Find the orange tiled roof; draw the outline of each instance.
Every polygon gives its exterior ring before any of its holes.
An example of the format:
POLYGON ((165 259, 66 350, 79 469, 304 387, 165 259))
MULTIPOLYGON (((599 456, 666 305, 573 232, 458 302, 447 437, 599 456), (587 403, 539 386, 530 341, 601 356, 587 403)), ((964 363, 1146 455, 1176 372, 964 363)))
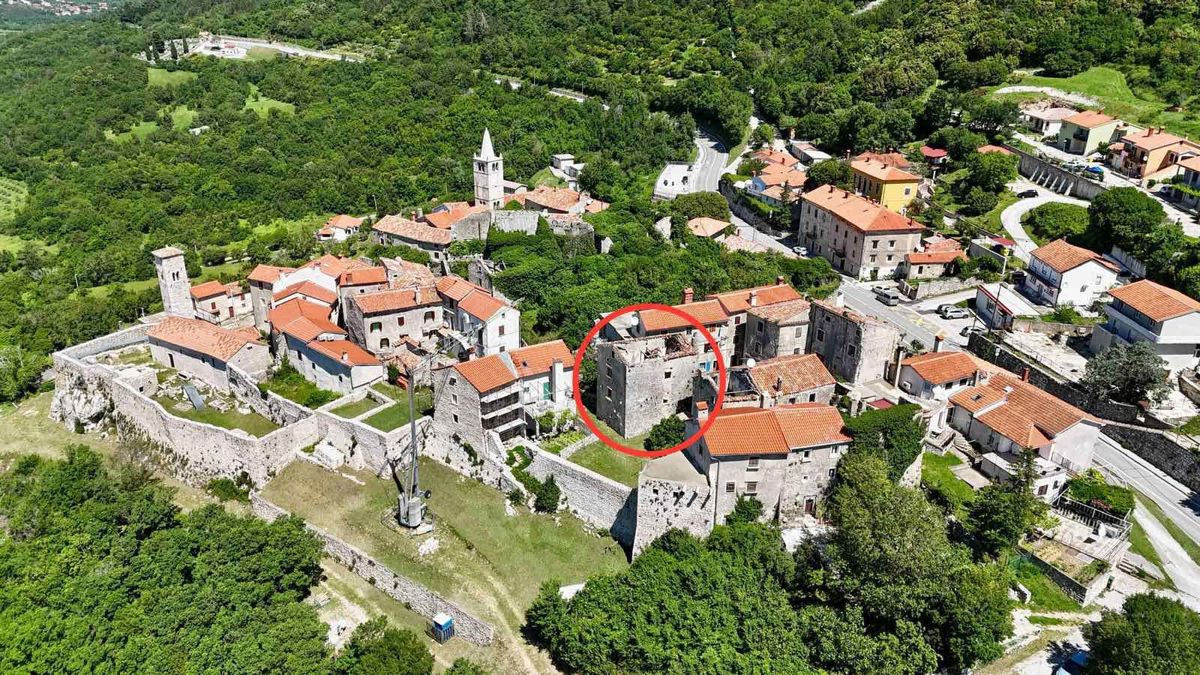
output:
POLYGON ((749 314, 774 323, 785 323, 798 317, 807 318, 811 306, 809 302, 803 299, 796 299, 764 305, 759 305, 748 310, 749 314))
MULTIPOLYGON (((687 320, 674 314, 659 309, 648 309, 639 312, 640 318, 647 333, 656 333, 693 327, 687 320)), ((673 306, 685 312, 702 324, 707 326, 726 322, 728 318, 718 301, 711 300, 677 305, 673 306)))
POLYGON ((1179 317, 1194 312, 1200 312, 1200 302, 1181 292, 1148 280, 1142 280, 1137 282, 1107 291, 1110 295, 1155 321, 1163 321, 1179 317))
POLYGON ((375 224, 373 229, 381 232, 399 237, 406 240, 440 246, 448 246, 451 241, 451 232, 407 219, 397 215, 387 215, 375 224))
POLYGON ((567 211, 576 206, 582 196, 579 192, 566 188, 560 188, 543 185, 525 193, 523 202, 527 205, 532 202, 534 204, 550 210, 567 211))
POLYGON ((751 309, 751 295, 754 296, 754 307, 760 307, 799 299, 803 297, 786 282, 752 288, 742 289, 708 295, 707 299, 718 301, 726 313, 730 315, 751 309))
POLYGON ((796 158, 787 153, 768 148, 764 148, 754 152, 752 156, 768 165, 781 165, 794 166, 797 162, 796 158))
POLYGON ((458 302, 458 307, 462 310, 483 321, 488 321, 508 305, 485 291, 473 291, 458 302))
POLYGON ((1151 128, 1143 131, 1126 135, 1121 140, 1125 143, 1149 151, 1176 144, 1183 144, 1198 147, 1195 143, 1186 139, 1155 128, 1151 128))
POLYGON ((1052 439, 1082 421, 1102 424, 1098 419, 1009 373, 1003 372, 994 375, 987 383, 958 392, 949 401, 971 412, 979 422, 1023 447, 1042 447, 1052 439), (980 414, 981 410, 994 403, 995 407, 980 414))
POLYGON ((221 294, 225 294, 227 290, 226 286, 218 281, 214 280, 196 285, 191 287, 190 291, 192 298, 199 300, 221 294))
POLYGON ((278 301, 293 295, 302 295, 325 303, 331 305, 336 301, 337 297, 335 292, 311 281, 303 281, 291 285, 278 292, 273 295, 273 300, 278 301))
POLYGON ((1000 146, 990 144, 986 144, 977 148, 977 152, 981 154, 997 153, 1001 154, 1010 155, 1015 154, 1010 150, 1000 146))
POLYGON ((350 296, 351 302, 355 303, 364 314, 370 314, 401 311, 440 304, 440 300, 434 288, 429 286, 382 290, 350 296))
POLYGON ((331 217, 326 223, 324 227, 334 229, 352 230, 357 229, 361 226, 365 219, 342 214, 331 217))
POLYGON ((1070 244, 1064 238, 1049 243, 1032 251, 1031 255, 1039 259, 1049 267, 1061 274, 1089 262, 1095 262, 1115 272, 1119 271, 1119 267, 1093 251, 1070 244))
POLYGON ((272 284, 278 280, 282 275, 296 271, 294 268, 273 266, 262 264, 258 264, 248 276, 249 280, 267 284, 272 284))
POLYGON ((883 164, 904 170, 911 168, 912 164, 902 153, 894 152, 883 153, 869 152, 863 152, 853 158, 856 161, 871 161, 883 164))
POLYGON ((205 320, 173 316, 169 316, 148 331, 148 336, 166 343, 210 356, 225 363, 248 344, 261 345, 257 331, 233 330, 217 326, 205 320))
POLYGON ((488 211, 488 206, 481 204, 472 206, 462 202, 451 203, 449 209, 430 213, 423 219, 430 225, 439 229, 449 230, 456 223, 470 215, 488 211))
POLYGON ((505 354, 496 354, 456 364, 452 367, 457 371, 481 394, 515 382, 517 378, 515 370, 505 354))
POLYGON ((686 225, 693 235, 699 237, 710 238, 724 231, 732 225, 728 222, 708 217, 698 217, 689 220, 686 225))
POLYGON ((550 342, 542 343, 525 347, 509 352, 513 363, 520 377, 529 377, 546 373, 550 371, 555 360, 561 362, 565 371, 573 370, 574 363, 574 355, 562 339, 550 342))
POLYGON ((1177 165, 1194 172, 1200 173, 1200 156, 1194 155, 1179 161, 1177 165))
POLYGON ((835 380, 816 354, 802 354, 777 357, 759 363, 747 370, 750 377, 757 386, 760 392, 766 392, 778 395, 786 395, 834 384, 835 380))
POLYGON ((328 341, 314 340, 308 342, 308 346, 338 362, 353 366, 362 366, 379 365, 380 363, 375 357, 358 345, 345 339, 328 341), (342 359, 345 354, 345 360, 342 359))
POLYGON ((323 334, 346 335, 345 331, 329 320, 329 309, 301 299, 297 298, 288 301, 270 310, 268 314, 268 320, 273 330, 290 335, 305 342, 312 340, 323 334))
POLYGON ((457 303, 471 293, 477 291, 487 293, 486 289, 472 283, 460 277, 453 275, 448 275, 437 279, 436 284, 437 291, 457 303))
POLYGON ((910 357, 902 360, 901 365, 910 367, 925 381, 935 385, 948 383, 970 377, 978 371, 976 363, 970 356, 962 352, 931 352, 910 357))
POLYGON ((803 195, 803 200, 832 213, 862 233, 887 232, 915 232, 925 229, 910 219, 887 209, 876 203, 834 186, 821 186, 803 195))
POLYGON ((398 258, 381 258, 381 262, 387 271, 396 277, 393 283, 397 286, 420 285, 429 285, 434 283, 434 277, 432 272, 427 266, 398 258))
POLYGON ((874 179, 886 182, 920 182, 920 177, 895 166, 880 162, 865 159, 853 161, 850 165, 852 169, 874 179))
POLYGON ((839 412, 833 407, 822 404, 807 403, 781 406, 769 409, 743 408, 726 409, 719 413, 704 438, 711 455, 718 458, 760 454, 785 454, 793 450, 851 441, 843 432, 843 421, 839 412))
POLYGON ((1096 111, 1086 110, 1066 118, 1062 121, 1073 124, 1081 128, 1089 129, 1115 121, 1115 118, 1096 111))
POLYGON ((807 174, 803 171, 778 164, 769 164, 756 176, 768 187, 782 187, 785 183, 794 188, 801 188, 807 179, 807 174))
POLYGON ((357 259, 340 257, 329 254, 327 254, 303 264, 302 269, 317 269, 326 275, 336 279, 345 271, 350 270, 371 267, 371 264, 365 262, 357 259))
POLYGON ((387 271, 384 266, 366 267, 365 268, 349 270, 342 273, 338 279, 338 286, 355 286, 362 285, 383 284, 387 282, 387 271))
POLYGON ((906 259, 911 264, 948 264, 959 259, 966 259, 965 253, 960 250, 943 250, 939 251, 927 251, 906 253, 906 259))

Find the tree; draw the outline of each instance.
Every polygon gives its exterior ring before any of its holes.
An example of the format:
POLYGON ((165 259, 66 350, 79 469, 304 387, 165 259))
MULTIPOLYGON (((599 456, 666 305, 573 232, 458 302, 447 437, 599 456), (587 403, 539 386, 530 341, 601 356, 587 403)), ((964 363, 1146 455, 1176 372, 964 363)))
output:
POLYGON ((977 186, 972 186, 962 198, 963 207, 962 212, 968 215, 983 215, 995 208, 999 200, 997 193, 989 192, 977 186))
POLYGON ((675 415, 670 415, 656 423, 651 429, 644 442, 644 449, 649 450, 659 450, 669 448, 682 443, 685 439, 685 423, 675 415))
POLYGON ((458 658, 452 663, 451 667, 444 671, 445 675, 489 675, 489 671, 482 666, 466 658, 458 658))
POLYGON ((920 408, 912 403, 881 410, 869 410, 846 420, 846 429, 853 439, 851 450, 880 458, 887 464, 889 476, 896 481, 919 456, 925 431, 923 424, 915 418, 920 408))
POLYGON ((399 675, 427 675, 432 672, 433 664, 432 654, 417 635, 411 631, 391 627, 385 617, 380 616, 359 625, 355 630, 348 644, 335 663, 337 671, 346 675, 365 675, 377 673, 395 673, 399 675))
POLYGON ((1100 621, 1086 625, 1083 630, 1091 654, 1087 672, 1092 675, 1121 675, 1135 673, 1142 675, 1165 675, 1200 672, 1200 615, 1184 606, 1181 602, 1157 595, 1141 594, 1127 597, 1120 613, 1104 612, 1100 621))
POLYGON ((973 536, 976 553, 985 556, 994 556, 1005 550, 1015 547, 1021 537, 1030 532, 1037 521, 1045 512, 1046 506, 1033 492, 1033 483, 1037 474, 1035 461, 1036 451, 1024 449, 1015 465, 1014 477, 1006 482, 989 485, 977 492, 968 514, 967 525, 973 536))
POLYGON ((1142 340, 1130 344, 1116 343, 1088 360, 1084 376, 1081 381, 1085 388, 1095 396, 1131 404, 1137 404, 1143 401, 1162 402, 1170 391, 1170 386, 1166 379, 1167 363, 1155 353, 1151 344, 1142 340))
POLYGON ((836 159, 827 159, 814 164, 808 169, 805 185, 805 190, 811 190, 821 186, 830 185, 844 189, 850 189, 854 186, 852 174, 849 165, 836 159))
MULTIPOLYGON (((1088 208, 1089 227, 1086 245, 1094 250, 1105 251, 1115 245, 1125 248, 1160 225, 1165 217, 1162 206, 1153 198, 1132 187, 1108 189, 1093 199, 1088 208)), ((1136 250, 1127 250, 1136 255, 1136 250)))
POLYGON ((1017 156, 997 152, 989 153, 976 153, 966 159, 967 174, 961 182, 967 189, 976 187, 987 193, 997 194, 1006 189, 1008 183, 1015 179, 1017 175, 1017 156))
POLYGON ((671 209, 682 223, 697 217, 709 217, 727 221, 730 219, 730 209, 727 201, 719 192, 697 192, 680 195, 671 202, 671 209))
POLYGON ((49 364, 48 359, 42 355, 33 353, 16 345, 0 344, 0 402, 15 401, 36 388, 43 372, 49 364))
POLYGON ((561 490, 557 484, 553 475, 551 475, 542 483, 535 493, 534 509, 539 512, 546 513, 552 513, 558 510, 559 503, 561 498, 561 490))
POLYGON ((617 191, 621 183, 622 178, 621 171, 616 163, 606 158, 600 157, 587 163, 580 175, 578 181, 581 189, 602 200, 612 201, 618 195, 617 191))
POLYGON ((1049 241, 1065 238, 1073 242, 1080 241, 1088 227, 1088 213, 1086 208, 1073 204, 1053 202, 1034 207, 1022 219, 1022 223, 1027 231, 1038 240, 1049 241))
POLYGON ((934 147, 946 149, 952 161, 964 161, 976 153, 978 148, 986 143, 987 139, 981 134, 974 132, 962 127, 942 127, 929 136, 929 144, 934 147))
POLYGON ((776 137, 775 130, 769 124, 761 123, 754 129, 752 136, 753 144, 757 147, 769 146, 776 137))
POLYGON ((756 497, 744 495, 740 495, 735 503, 732 511, 726 517, 724 522, 728 525, 752 523, 757 521, 762 515, 763 509, 763 505, 756 497))

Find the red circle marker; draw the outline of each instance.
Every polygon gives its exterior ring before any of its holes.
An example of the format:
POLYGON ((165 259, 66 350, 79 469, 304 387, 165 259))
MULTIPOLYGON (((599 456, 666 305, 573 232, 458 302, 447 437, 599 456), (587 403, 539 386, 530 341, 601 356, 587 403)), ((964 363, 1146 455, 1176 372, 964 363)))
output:
POLYGON ((723 407, 727 382, 727 370, 718 343, 711 333, 696 319, 686 312, 675 307, 654 303, 643 303, 624 307, 609 314, 593 326, 580 345, 576 353, 572 380, 574 398, 578 414, 585 424, 602 443, 617 451, 637 457, 658 458, 685 449, 694 443, 710 429, 718 413, 723 407), (669 448, 652 451, 635 448, 618 443, 600 430, 581 399, 580 376, 582 361, 587 348, 602 328, 618 317, 627 314, 648 309, 661 310, 682 318, 698 330, 712 348, 715 355, 719 374, 719 382, 717 398, 707 420, 697 431, 680 443, 669 448))

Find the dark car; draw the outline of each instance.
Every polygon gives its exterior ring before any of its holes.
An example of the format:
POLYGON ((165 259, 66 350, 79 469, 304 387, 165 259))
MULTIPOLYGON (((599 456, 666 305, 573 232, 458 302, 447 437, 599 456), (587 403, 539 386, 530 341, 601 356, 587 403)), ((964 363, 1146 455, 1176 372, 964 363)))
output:
POLYGON ((1034 189, 1030 189, 1017 193, 1017 196, 1022 199, 1030 198, 1034 198, 1039 195, 1038 191, 1034 189))

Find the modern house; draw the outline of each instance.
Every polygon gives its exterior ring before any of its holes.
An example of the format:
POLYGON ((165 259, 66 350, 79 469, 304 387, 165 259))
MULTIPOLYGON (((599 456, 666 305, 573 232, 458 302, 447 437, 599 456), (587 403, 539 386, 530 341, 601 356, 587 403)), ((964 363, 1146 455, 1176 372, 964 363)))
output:
POLYGON ((1102 144, 1110 143, 1117 139, 1118 129, 1123 125, 1120 120, 1096 111, 1087 110, 1063 119, 1058 134, 1058 142, 1062 150, 1071 153, 1087 156, 1097 151, 1102 144))
POLYGON ((1093 251, 1068 243, 1065 239, 1059 239, 1032 251, 1024 279, 1023 290, 1036 302, 1057 306, 1090 307, 1108 290, 1117 284, 1119 266, 1093 251))
POLYGON ((347 215, 334 215, 314 234, 318 242, 343 242, 358 233, 365 219, 360 217, 354 217, 347 215))
POLYGON ((916 197, 921 177, 886 163, 865 159, 852 161, 850 165, 856 192, 878 203, 888 210, 901 214, 916 197))
POLYGON ((1129 134, 1109 146, 1108 164, 1119 172, 1144 183, 1150 180, 1166 181, 1176 175, 1181 170, 1177 165, 1181 160, 1200 157, 1200 145, 1187 139, 1165 132, 1162 128, 1152 128, 1129 134))
POLYGON ((1108 319, 1104 325, 1095 327, 1089 348, 1097 354, 1115 343, 1149 342, 1171 370, 1179 370, 1194 367, 1200 359, 1200 302, 1181 292, 1148 280, 1144 280, 1107 291, 1113 301, 1105 307, 1108 319))
POLYGON ((1030 107, 1022 110, 1021 117, 1026 126, 1036 133, 1039 138, 1053 137, 1057 139, 1064 120, 1077 114, 1076 109, 1061 107, 1030 107))
POLYGON ((1037 387, 1009 373, 1001 372, 994 375, 984 384, 961 390, 950 397, 950 424, 967 438, 978 444, 987 452, 995 453, 1002 462, 992 462, 997 466, 1014 463, 1022 450, 1029 448, 1034 449, 1040 458, 1072 472, 1081 472, 1091 467, 1094 449, 1103 422, 1037 387))
POLYGON ((454 275, 448 275, 437 280, 436 288, 443 305, 443 324, 447 330, 446 337, 447 347, 461 357, 469 355, 482 356, 515 350, 520 344, 519 310, 487 290, 454 275))
POLYGON ((272 359, 267 345, 262 342, 257 331, 251 327, 231 329, 221 327, 200 319, 178 316, 167 316, 146 333, 153 359, 160 364, 176 370, 224 392, 229 389, 228 365, 233 365, 249 374, 265 372, 271 365, 272 359))
MULTIPOLYGON (((899 388, 909 396, 923 402, 945 402, 955 393, 968 387, 976 386, 986 379, 986 374, 972 357, 964 352, 950 351, 936 351, 912 356, 901 360, 897 381, 899 388)), ((932 406, 928 424, 931 431, 938 432, 945 428, 949 410, 943 405, 932 406)))
POLYGON ((796 141, 794 140, 789 143, 789 152, 798 159, 806 166, 810 166, 818 162, 827 160, 833 157, 829 154, 820 150, 817 146, 810 142, 806 141, 796 141))
POLYGON ((807 247, 810 255, 819 255, 827 259, 835 269, 859 279, 876 279, 894 276, 902 265, 906 254, 919 250, 923 226, 870 200, 828 184, 803 194, 798 238, 801 245, 807 247))
MULTIPOLYGON (((728 408, 721 411, 705 435, 685 451, 688 459, 706 478, 712 495, 713 522, 722 523, 741 496, 754 497, 763 503, 763 519, 777 518, 785 525, 816 515, 818 505, 835 474, 838 463, 848 450, 851 439, 845 432, 841 415, 834 407, 818 403, 799 403, 766 409, 752 408, 728 408)), ((702 402, 697 405, 695 418, 689 421, 685 434, 692 433, 707 421, 708 406, 702 402)))

